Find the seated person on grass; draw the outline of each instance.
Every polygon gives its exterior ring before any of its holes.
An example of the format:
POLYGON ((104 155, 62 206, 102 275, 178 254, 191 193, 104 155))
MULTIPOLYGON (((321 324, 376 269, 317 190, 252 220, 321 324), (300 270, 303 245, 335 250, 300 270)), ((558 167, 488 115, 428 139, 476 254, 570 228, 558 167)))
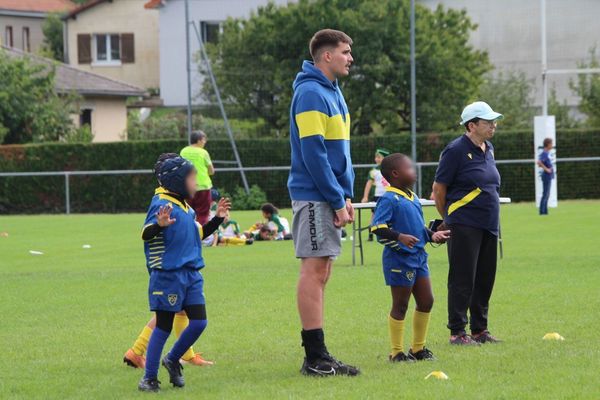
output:
POLYGON ((267 220, 267 224, 271 230, 275 232, 275 240, 290 240, 291 238, 289 223, 287 219, 279 215, 279 211, 272 203, 266 203, 261 206, 261 210, 264 218, 267 220))

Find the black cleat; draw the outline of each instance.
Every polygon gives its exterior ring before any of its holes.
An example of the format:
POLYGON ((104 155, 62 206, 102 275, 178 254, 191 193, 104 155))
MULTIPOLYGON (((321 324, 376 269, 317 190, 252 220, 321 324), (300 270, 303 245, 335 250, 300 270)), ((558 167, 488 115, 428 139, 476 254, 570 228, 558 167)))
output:
POLYGON ((389 361, 393 363, 399 363, 404 362, 411 363, 415 361, 414 359, 409 356, 408 356, 403 352, 401 352, 395 355, 396 356, 389 355, 389 361))
POLYGON ((416 361, 432 361, 436 360, 436 358, 430 350, 424 347, 422 350, 415 352, 413 352, 411 348, 411 350, 409 350, 408 357, 409 357, 416 361))
POLYGON ((353 366, 347 365, 328 354, 323 356, 319 359, 311 363, 310 363, 305 359, 300 372, 305 375, 312 376, 318 376, 322 377, 340 375, 355 376, 360 374, 360 370, 353 366))
POLYGON ((168 359, 168 354, 162 360, 162 364, 167 370, 169 374, 169 381, 176 387, 184 387, 185 383, 184 378, 182 374, 183 367, 178 360, 174 362, 168 359))
POLYGON ((161 382, 156 378, 149 378, 151 379, 142 378, 138 384, 138 388, 140 391, 147 392, 159 392, 160 390, 160 384, 161 382))

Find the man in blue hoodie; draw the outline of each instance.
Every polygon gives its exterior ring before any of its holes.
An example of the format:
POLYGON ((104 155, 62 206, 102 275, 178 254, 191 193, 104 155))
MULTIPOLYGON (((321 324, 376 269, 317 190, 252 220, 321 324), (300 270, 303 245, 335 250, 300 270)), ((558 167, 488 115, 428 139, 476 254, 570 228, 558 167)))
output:
POLYGON ((343 32, 329 29, 316 32, 310 42, 310 52, 313 62, 305 61, 293 84, 294 91, 290 114, 291 166, 288 185, 294 213, 293 230, 296 257, 301 259, 300 275, 297 288, 297 301, 302 327, 301 337, 306 356, 301 370, 302 374, 319 376, 342 375, 358 376, 359 370, 355 367, 344 364, 330 355, 325 345, 323 329, 323 302, 325 286, 330 275, 333 261, 341 252, 341 228, 354 220, 354 211, 351 205, 354 177, 350 154, 350 116, 337 79, 348 75, 353 59, 351 53, 352 39, 343 32))

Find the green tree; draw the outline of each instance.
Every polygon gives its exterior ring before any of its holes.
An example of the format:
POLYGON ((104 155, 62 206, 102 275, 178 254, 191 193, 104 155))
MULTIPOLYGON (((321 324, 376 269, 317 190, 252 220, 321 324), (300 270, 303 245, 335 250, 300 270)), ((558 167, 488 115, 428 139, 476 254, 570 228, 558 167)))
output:
POLYGON ((501 123, 503 129, 518 129, 529 128, 533 126, 533 118, 535 114, 534 102, 534 82, 526 77, 525 73, 518 71, 501 71, 496 74, 487 76, 484 83, 481 87, 479 99, 485 101, 491 105, 493 109, 498 110, 505 116, 501 123))
POLYGON ((571 128, 577 128, 581 126, 581 122, 575 118, 570 115, 570 108, 566 101, 560 102, 557 97, 556 88, 551 88, 548 99, 548 114, 555 116, 556 129, 571 128))
MULTIPOLYGON (((393 133, 410 129, 409 0, 301 0, 297 3, 285 6, 265 5, 247 19, 226 21, 218 44, 207 46, 216 77, 225 99, 233 106, 241 108, 248 116, 263 118, 271 128, 286 133, 289 121, 289 106, 292 94, 291 84, 304 59, 308 59, 308 41, 314 32, 325 27, 343 30, 354 39, 353 51, 355 66, 350 77, 340 81, 352 115, 352 128, 355 133, 393 133)), ((475 49, 468 43, 470 32, 476 28, 465 12, 439 7, 433 10, 417 4, 416 14, 417 74, 417 101, 418 129, 422 131, 447 129, 454 126, 462 108, 477 92, 485 74, 491 67, 486 53, 475 49)), ((202 93, 209 97, 212 90, 207 79, 202 93)))
POLYGON ((60 14, 52 13, 47 16, 42 25, 42 29, 44 37, 42 48, 42 54, 50 58, 60 61, 64 61, 63 36, 63 23, 60 14))
POLYGON ((27 57, 13 57, 0 50, 0 111, 0 133, 5 135, 0 138, 0 142, 5 144, 63 140, 72 136, 74 128, 70 116, 78 111, 74 108, 76 96, 72 95, 59 96, 55 91, 54 85, 55 79, 55 71, 52 65, 46 63, 33 61, 27 57))
MULTIPOLYGON (((573 92, 580 97, 579 110, 587 116, 586 124, 593 127, 600 127, 600 74, 579 74, 576 80, 571 80, 569 84, 573 92)), ((595 46, 589 52, 589 59, 578 62, 578 68, 600 68, 600 62, 597 57, 595 46)))

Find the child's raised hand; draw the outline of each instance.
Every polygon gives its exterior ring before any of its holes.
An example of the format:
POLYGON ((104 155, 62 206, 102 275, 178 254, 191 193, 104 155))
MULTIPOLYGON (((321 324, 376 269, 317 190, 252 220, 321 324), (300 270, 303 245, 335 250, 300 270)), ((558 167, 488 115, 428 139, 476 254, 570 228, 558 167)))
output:
POLYGON ((432 237, 432 241, 436 243, 444 243, 450 238, 451 232, 450 230, 446 230, 442 231, 437 231, 433 233, 432 237))
POLYGON ((218 203, 217 205, 216 216, 220 218, 224 218, 226 217, 228 212, 231 208, 231 202, 229 198, 221 198, 218 203))
POLYGON ((399 241, 404 245, 410 249, 412 249, 417 242, 419 242, 418 238, 412 235, 406 234, 400 234, 398 238, 398 242, 399 241))
POLYGON ((166 206, 161 206, 156 214, 157 220, 158 225, 161 227, 167 227, 175 223, 176 219, 170 217, 171 213, 173 209, 171 205, 167 204, 166 206))

